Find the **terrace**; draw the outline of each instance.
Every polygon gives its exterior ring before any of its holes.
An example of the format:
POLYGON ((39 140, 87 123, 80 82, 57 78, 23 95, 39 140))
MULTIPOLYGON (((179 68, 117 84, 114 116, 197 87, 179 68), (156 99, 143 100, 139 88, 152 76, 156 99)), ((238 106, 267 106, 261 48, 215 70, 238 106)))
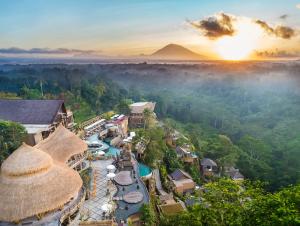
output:
POLYGON ((118 223, 125 222, 127 218, 139 212, 140 209, 143 203, 149 203, 149 195, 146 187, 144 183, 140 177, 138 163, 135 159, 133 154, 132 156, 133 169, 131 171, 125 170, 127 171, 119 171, 115 178, 115 182, 118 189, 117 193, 115 194, 114 199, 117 203, 117 208, 115 211, 115 216, 118 223))

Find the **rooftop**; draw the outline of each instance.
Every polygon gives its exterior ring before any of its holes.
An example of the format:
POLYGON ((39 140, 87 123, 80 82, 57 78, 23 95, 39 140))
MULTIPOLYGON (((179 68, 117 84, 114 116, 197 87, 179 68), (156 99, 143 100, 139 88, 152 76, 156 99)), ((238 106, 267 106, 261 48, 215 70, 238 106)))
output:
POLYGON ((217 166, 216 162, 211 159, 207 158, 205 158, 201 160, 201 165, 204 166, 213 166, 217 167, 217 166))
POLYGON ((186 179, 191 179, 191 176, 187 173, 180 169, 176 169, 173 173, 170 174, 171 178, 176 181, 186 179))
POLYGON ((9 222, 18 221, 39 214, 59 209, 73 198, 76 198, 82 186, 82 181, 78 173, 65 165, 57 163, 52 159, 50 155, 34 147, 23 144, 6 159, 1 166, 0 183, 0 221, 5 221, 9 222))
POLYGON ((18 100, 0 99, 0 119, 18 122, 22 124, 38 124, 45 125, 54 123, 55 118, 58 113, 59 109, 63 106, 64 108, 64 100, 18 100))
POLYGON ((155 105, 155 103, 153 102, 136 102, 138 103, 134 103, 130 105, 131 113, 142 114, 145 109, 149 109, 150 111, 154 111, 155 105))
POLYGON ((161 205, 159 206, 163 214, 168 216, 170 215, 174 215, 181 212, 185 210, 184 204, 180 202, 176 203, 173 203, 161 205))

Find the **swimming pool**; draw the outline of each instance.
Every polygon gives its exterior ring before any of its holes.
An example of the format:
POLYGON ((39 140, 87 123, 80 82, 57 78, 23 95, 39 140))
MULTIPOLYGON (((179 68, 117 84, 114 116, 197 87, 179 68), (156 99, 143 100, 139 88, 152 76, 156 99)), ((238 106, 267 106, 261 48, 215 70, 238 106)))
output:
POLYGON ((100 150, 106 152, 105 155, 106 156, 115 156, 120 155, 120 149, 118 149, 114 147, 111 146, 105 142, 102 142, 104 141, 98 139, 98 135, 96 134, 95 134, 88 138, 89 143, 90 142, 97 141, 100 145, 101 143, 101 148, 100 148, 94 150, 100 150))
POLYGON ((152 173, 151 169, 147 166, 141 163, 139 163, 139 174, 142 178, 143 177, 150 175, 152 173))
POLYGON ((114 156, 117 157, 115 156, 120 155, 120 149, 118 149, 114 147, 110 146, 108 150, 108 152, 106 152, 105 156, 114 156))

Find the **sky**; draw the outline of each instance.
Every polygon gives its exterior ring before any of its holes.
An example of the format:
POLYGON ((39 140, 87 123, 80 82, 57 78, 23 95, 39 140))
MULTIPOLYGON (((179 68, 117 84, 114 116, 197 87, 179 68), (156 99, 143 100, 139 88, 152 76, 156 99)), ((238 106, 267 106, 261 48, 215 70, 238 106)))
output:
POLYGON ((0 52, 2 56, 23 54, 50 55, 72 54, 81 56, 92 55, 133 56, 143 54, 150 54, 156 50, 170 43, 182 45, 202 55, 211 57, 228 59, 250 58, 254 53, 261 57, 285 57, 297 55, 300 51, 300 39, 298 35, 300 27, 300 0, 253 0, 249 1, 233 0, 143 0, 50 0, 0 0, 0 52), (231 48, 243 48, 245 53, 235 52, 231 48))

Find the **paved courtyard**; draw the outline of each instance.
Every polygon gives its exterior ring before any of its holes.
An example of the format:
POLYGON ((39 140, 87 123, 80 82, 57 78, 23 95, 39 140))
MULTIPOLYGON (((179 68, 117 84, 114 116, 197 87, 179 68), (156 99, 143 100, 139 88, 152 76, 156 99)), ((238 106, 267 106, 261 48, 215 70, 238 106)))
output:
MULTIPOLYGON (((110 160, 100 160, 92 162, 92 167, 94 172, 95 180, 95 186, 96 192, 92 192, 90 199, 85 201, 82 206, 80 210, 80 214, 82 219, 91 221, 96 220, 100 220, 105 219, 103 216, 103 211, 101 208, 103 205, 108 203, 114 205, 114 203, 112 200, 113 195, 117 192, 117 189, 113 183, 107 181, 110 180, 105 176, 107 175, 107 171, 106 167, 111 164, 112 164, 113 160, 109 159, 110 160), (107 191, 108 187, 110 191, 107 195, 107 191), (107 185, 110 184, 109 186, 107 185)), ((106 214, 105 212, 106 217, 108 216, 107 212, 106 214)))

